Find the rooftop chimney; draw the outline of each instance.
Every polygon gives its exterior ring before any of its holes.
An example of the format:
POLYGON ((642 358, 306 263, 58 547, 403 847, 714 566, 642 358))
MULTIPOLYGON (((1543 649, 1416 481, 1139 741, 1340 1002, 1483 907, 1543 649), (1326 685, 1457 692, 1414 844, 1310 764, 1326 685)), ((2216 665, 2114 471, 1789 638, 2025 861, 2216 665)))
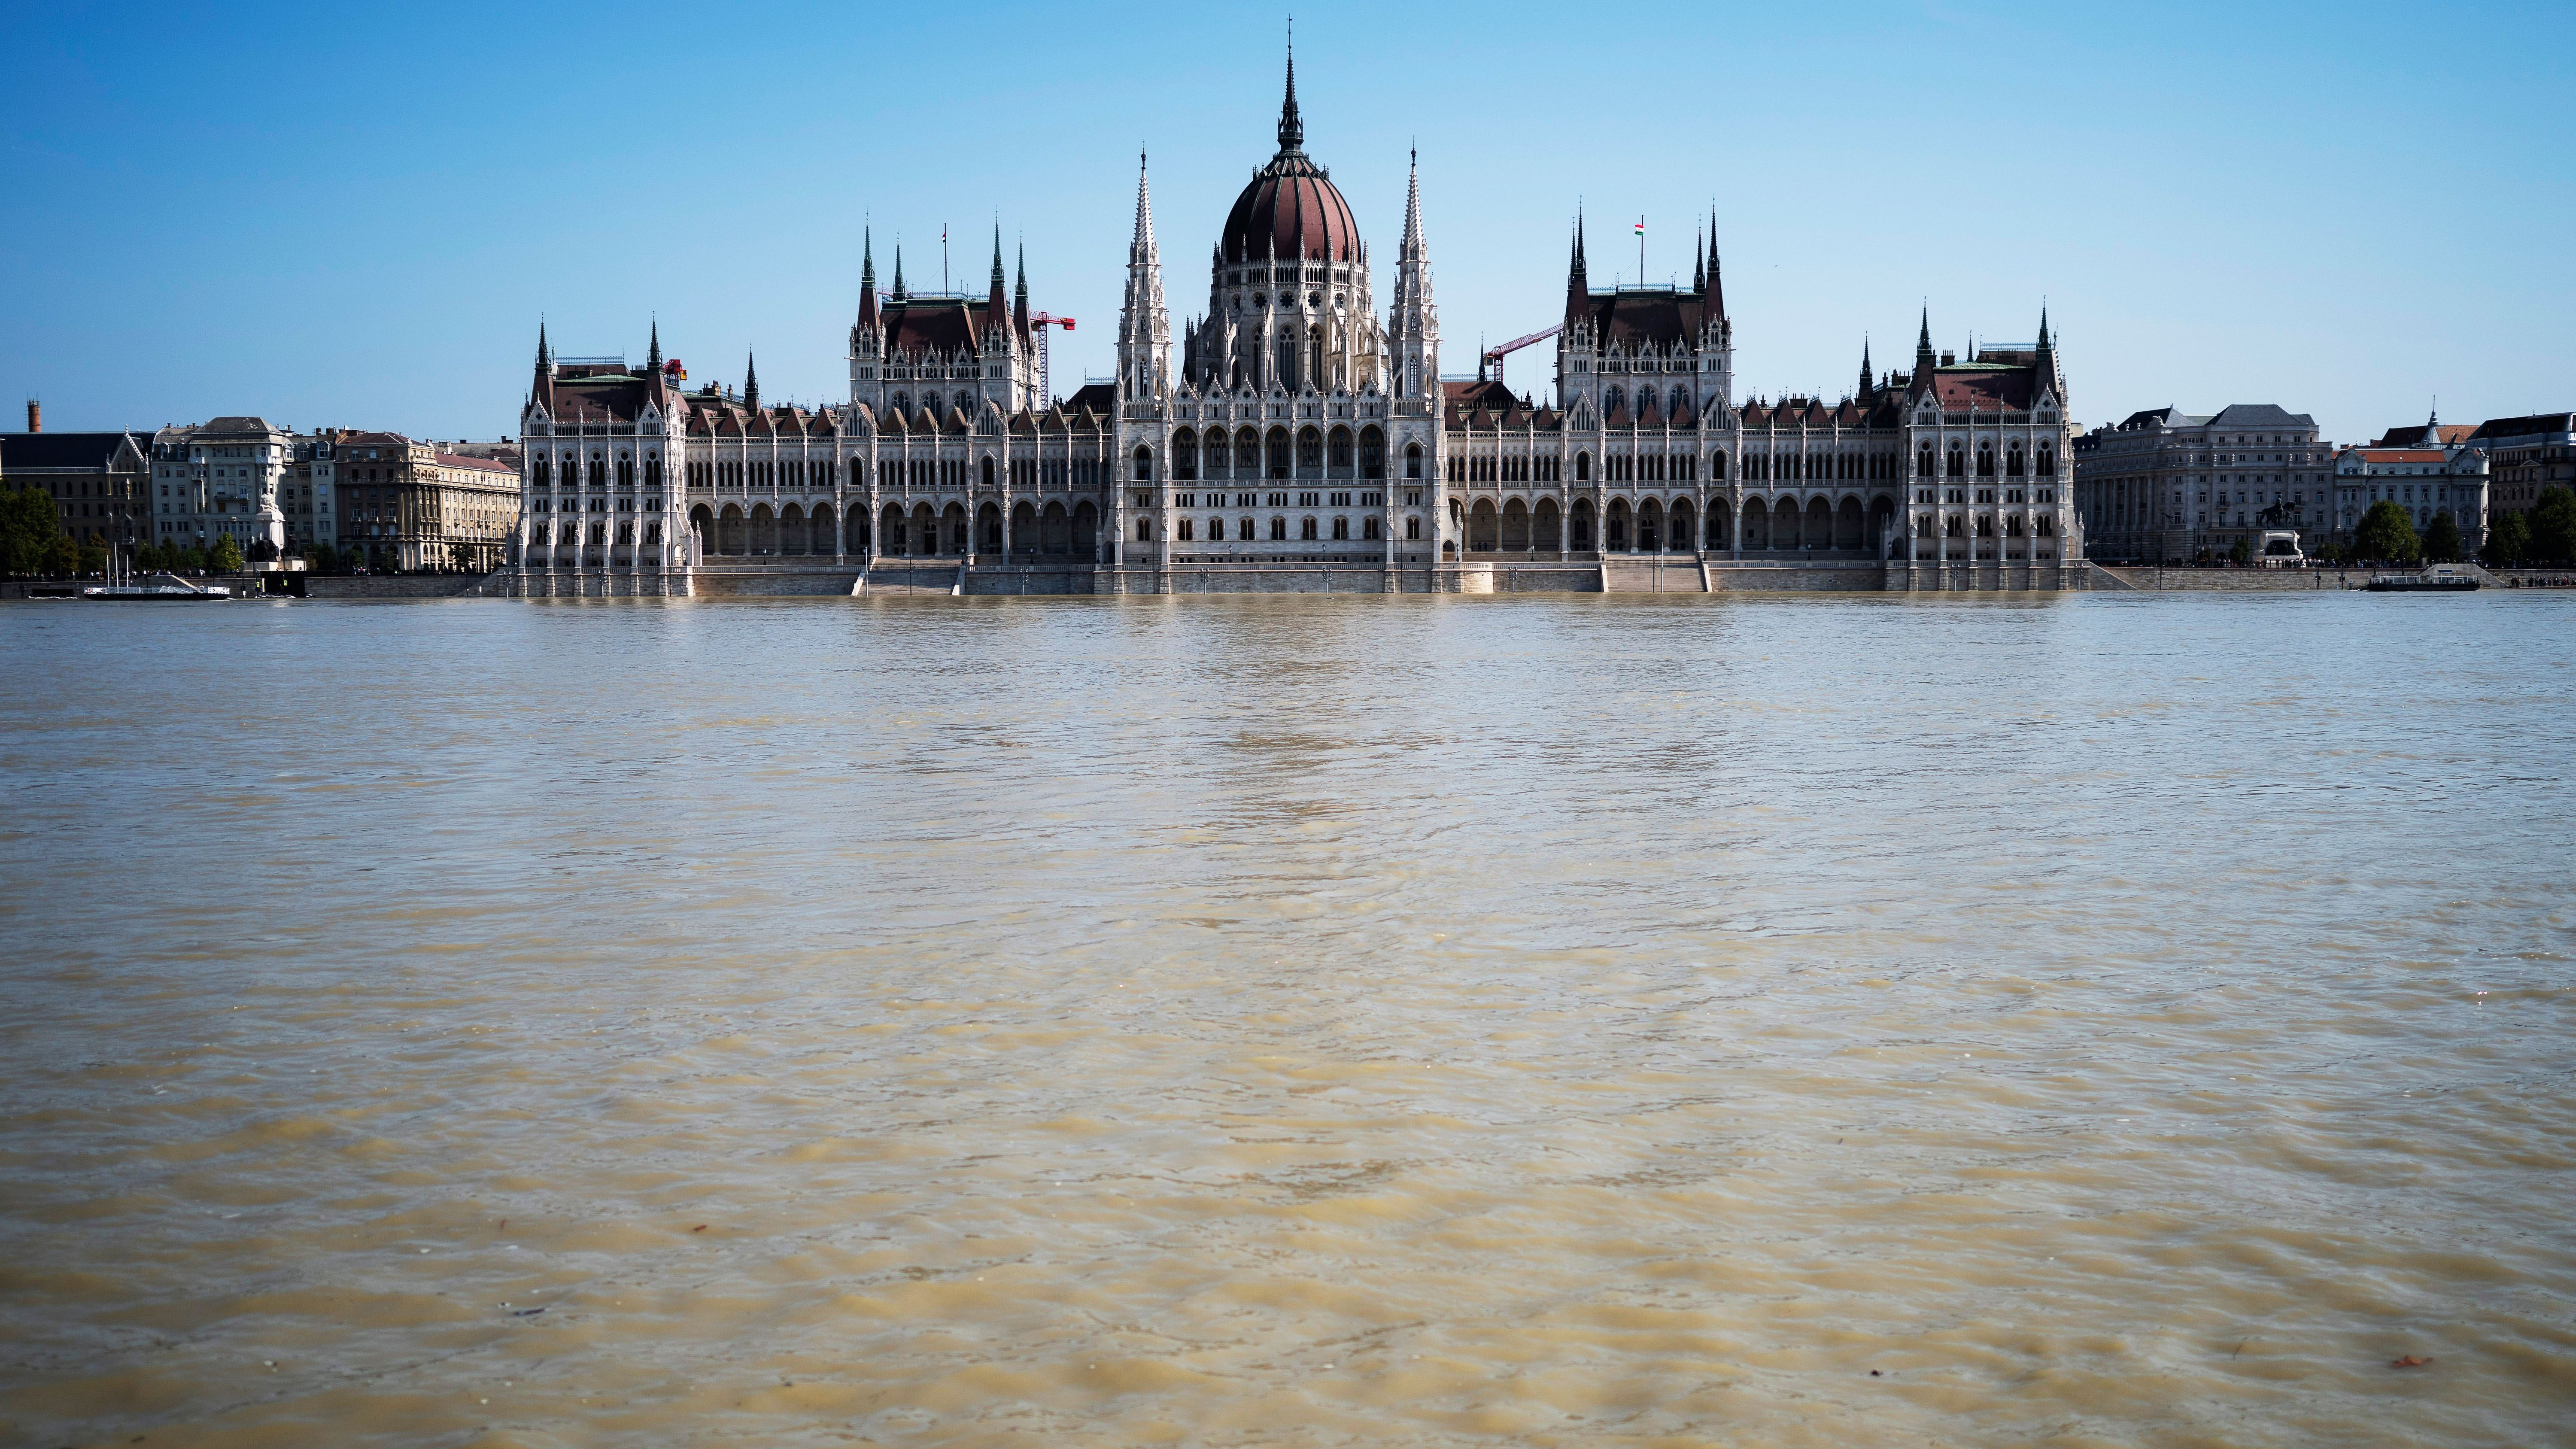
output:
POLYGON ((1945 349, 1940 355, 1940 364, 1944 366, 1954 365, 1956 361, 1956 353, 1945 349))
POLYGON ((26 403, 27 421, 27 431, 32 434, 41 433, 42 423, 41 404, 39 400, 30 398, 26 403))

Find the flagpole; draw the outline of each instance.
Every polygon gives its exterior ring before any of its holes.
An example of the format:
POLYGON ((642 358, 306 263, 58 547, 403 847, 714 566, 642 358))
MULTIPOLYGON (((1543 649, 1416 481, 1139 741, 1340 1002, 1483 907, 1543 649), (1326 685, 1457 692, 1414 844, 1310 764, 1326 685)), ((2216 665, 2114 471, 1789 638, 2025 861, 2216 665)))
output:
POLYGON ((1641 213, 1637 227, 1637 237, 1640 254, 1640 285, 1644 286, 1645 270, 1645 238, 1644 219, 1641 213))

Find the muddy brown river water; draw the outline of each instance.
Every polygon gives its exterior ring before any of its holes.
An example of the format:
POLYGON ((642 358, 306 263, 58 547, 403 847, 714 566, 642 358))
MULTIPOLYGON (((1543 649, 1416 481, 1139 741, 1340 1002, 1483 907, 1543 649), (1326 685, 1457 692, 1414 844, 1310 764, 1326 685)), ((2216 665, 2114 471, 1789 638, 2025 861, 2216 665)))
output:
POLYGON ((2576 1416, 2576 599, 2488 594, 1990 599, 1268 598, 0 607, 0 1444, 33 1445, 2243 1445, 2569 1443, 2576 1416))

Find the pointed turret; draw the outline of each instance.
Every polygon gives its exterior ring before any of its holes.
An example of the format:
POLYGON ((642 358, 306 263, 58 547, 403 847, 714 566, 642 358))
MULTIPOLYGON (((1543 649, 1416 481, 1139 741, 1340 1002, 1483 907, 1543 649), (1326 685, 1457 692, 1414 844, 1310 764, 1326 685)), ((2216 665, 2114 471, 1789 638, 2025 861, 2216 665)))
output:
POLYGON ((1865 335, 1863 358, 1860 365, 1858 397, 1866 399, 1874 388, 1873 370, 1868 342, 1865 335))
POLYGON ((1587 315, 1589 294, 1582 221, 1579 211, 1571 244, 1565 315, 1570 326, 1587 315))
POLYGON ((1396 395, 1429 397, 1437 394, 1438 322, 1433 298, 1426 235, 1422 220, 1418 176, 1417 151, 1409 156, 1408 192, 1394 289, 1392 326, 1399 374, 1394 380, 1396 395))
POLYGON ((903 274, 900 240, 898 235, 895 253, 891 294, 891 300, 898 303, 906 301, 908 294, 903 274))
POLYGON ((1140 151, 1139 183, 1126 287, 1119 323, 1120 390, 1126 400, 1145 400, 1159 395, 1170 376, 1170 330, 1163 294, 1158 251, 1151 213, 1150 190, 1145 157, 1140 151))
POLYGON ((1716 217, 1712 211, 1708 241, 1707 269, 1708 277, 1706 288, 1709 315, 1723 323, 1726 319, 1726 311, 1723 296, 1722 272, 1716 236, 1716 217))
POLYGON ((1707 238, 1703 236, 1695 238, 1694 253, 1694 276, 1693 291, 1705 295, 1707 287, 1707 272, 1702 248, 1707 238))
POLYGON ((872 332, 878 329, 880 322, 878 298, 872 253, 872 236, 868 230, 863 230, 862 294, 856 325, 861 329, 872 332))
POLYGON ((1019 245, 1015 269, 1015 279, 1013 309, 1013 318, 1016 331, 1023 337, 1029 336, 1031 324, 1028 289, 1025 273, 1025 246, 1024 241, 1019 245))
POLYGON ((554 385, 555 365, 542 318, 533 375, 533 383, 530 396, 531 404, 541 408, 551 416, 555 409, 554 385))
POLYGON ((743 400, 746 410, 756 413, 759 409, 759 391, 756 373, 756 361, 751 353, 747 353, 746 378, 743 390, 743 400))
POLYGON ((1004 327, 1008 303, 1005 274, 998 220, 993 231, 993 247, 988 290, 986 328, 995 329, 1004 327))
POLYGON ((663 360, 658 338, 658 316, 652 319, 647 361, 648 374, 658 375, 661 369, 663 360))
POLYGON ((2054 336, 2048 320, 2046 308, 2043 304, 2037 350, 2037 364, 2036 387, 2056 398, 2060 407, 2064 408, 2066 400, 2065 385, 2054 336))
POLYGON ((1929 333, 1927 304, 1923 309, 1913 370, 1910 380, 1910 393, 1916 395, 1932 390, 1936 384, 1937 360, 1929 333))

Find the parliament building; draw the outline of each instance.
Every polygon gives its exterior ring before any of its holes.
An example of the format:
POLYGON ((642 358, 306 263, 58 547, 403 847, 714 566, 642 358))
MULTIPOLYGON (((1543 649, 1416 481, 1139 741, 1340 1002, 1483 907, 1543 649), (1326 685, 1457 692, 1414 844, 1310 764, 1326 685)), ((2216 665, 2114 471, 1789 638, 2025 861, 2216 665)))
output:
POLYGON ((524 464, 510 587, 524 595, 615 596, 707 593, 1711 590, 1742 589, 2046 590, 2082 587, 2064 374, 2044 310, 2035 343, 1936 354, 1925 315, 1910 368, 1875 372, 1864 348, 1856 385, 1839 397, 1737 398, 1734 336, 1713 240, 1688 285, 1592 287, 1579 223, 1569 246, 1552 399, 1515 394, 1495 376, 1445 380, 1418 168, 1409 182, 1386 311, 1377 311, 1369 245, 1326 168, 1307 155, 1291 57, 1273 156, 1252 175, 1212 242, 1206 311, 1176 323, 1167 304, 1150 188, 1141 160, 1112 377, 1054 396, 1047 385, 1047 313, 1032 312, 1024 267, 1007 277, 998 230, 984 293, 910 291, 898 252, 885 290, 864 242, 845 407, 763 405, 753 365, 740 388, 688 387, 655 333, 642 369, 617 358, 557 358, 540 328, 534 379, 523 410, 524 464))

